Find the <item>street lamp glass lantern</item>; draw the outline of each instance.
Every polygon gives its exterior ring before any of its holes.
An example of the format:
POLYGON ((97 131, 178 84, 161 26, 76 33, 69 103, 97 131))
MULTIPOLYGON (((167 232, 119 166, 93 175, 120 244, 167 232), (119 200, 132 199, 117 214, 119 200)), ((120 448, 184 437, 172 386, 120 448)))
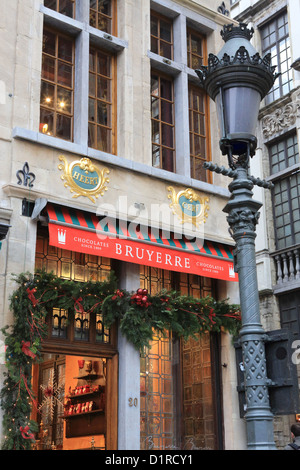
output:
POLYGON ((208 66, 202 66, 196 72, 199 77, 201 85, 212 99, 216 102, 220 131, 220 147, 223 154, 242 155, 248 152, 253 156, 256 148, 256 129, 260 103, 272 87, 276 78, 275 67, 271 67, 271 55, 267 54, 264 58, 260 57, 250 42, 254 32, 253 28, 248 29, 246 23, 240 23, 237 27, 232 24, 224 25, 221 35, 226 44, 217 55, 209 54, 208 61, 208 66))
POLYGON ((239 155, 245 153, 245 145, 248 140, 254 142, 261 96, 259 92, 253 88, 242 86, 233 86, 235 87, 221 88, 215 99, 217 110, 221 139, 222 142, 231 142, 233 155, 239 155))

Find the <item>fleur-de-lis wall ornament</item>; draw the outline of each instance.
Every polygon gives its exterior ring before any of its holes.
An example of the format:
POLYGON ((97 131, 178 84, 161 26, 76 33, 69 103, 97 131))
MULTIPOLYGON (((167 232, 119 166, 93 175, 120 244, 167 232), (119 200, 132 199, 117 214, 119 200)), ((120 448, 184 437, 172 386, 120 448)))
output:
POLYGON ((224 16, 229 16, 229 11, 226 7, 224 0, 221 5, 218 7, 217 11, 220 13, 226 15, 224 16))
POLYGON ((29 167, 28 162, 25 162, 25 163, 22 170, 18 170, 16 173, 17 178, 18 180, 17 184, 21 185, 23 181, 23 186, 27 187, 28 185, 30 188, 33 187, 33 181, 34 183, 36 177, 35 174, 29 171, 29 167))

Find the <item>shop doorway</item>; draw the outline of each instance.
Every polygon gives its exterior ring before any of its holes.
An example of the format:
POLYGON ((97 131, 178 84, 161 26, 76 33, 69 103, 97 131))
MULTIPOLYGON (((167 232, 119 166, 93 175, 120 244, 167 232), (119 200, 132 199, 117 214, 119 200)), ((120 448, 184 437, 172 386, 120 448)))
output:
MULTIPOLYGON (((164 335, 155 335, 150 348, 145 349, 141 357, 141 449, 152 450, 172 450, 176 449, 187 450, 223 450, 223 415, 222 392, 220 357, 220 338, 218 334, 212 334, 208 333, 191 338, 186 342, 175 340, 166 331, 164 335)), ((141 266, 141 287, 147 288, 152 295, 164 289, 179 291, 183 294, 199 298, 211 295, 216 296, 216 285, 212 279, 181 273, 176 273, 155 268, 141 266)))

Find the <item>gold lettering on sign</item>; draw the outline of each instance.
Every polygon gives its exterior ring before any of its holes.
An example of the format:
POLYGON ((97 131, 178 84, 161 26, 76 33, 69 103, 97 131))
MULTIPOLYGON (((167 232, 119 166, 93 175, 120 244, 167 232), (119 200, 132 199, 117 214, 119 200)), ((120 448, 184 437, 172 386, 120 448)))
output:
POLYGON ((107 188, 106 184, 109 183, 109 178, 106 176, 110 171, 106 168, 99 169, 96 165, 94 165, 90 159, 85 157, 79 160, 73 161, 70 165, 64 156, 60 154, 59 159, 62 163, 58 165, 58 169, 65 171, 61 178, 64 182, 65 180, 64 186, 70 188, 70 192, 73 193, 73 199, 81 196, 89 198, 94 204, 96 199, 100 196, 103 196, 107 188))

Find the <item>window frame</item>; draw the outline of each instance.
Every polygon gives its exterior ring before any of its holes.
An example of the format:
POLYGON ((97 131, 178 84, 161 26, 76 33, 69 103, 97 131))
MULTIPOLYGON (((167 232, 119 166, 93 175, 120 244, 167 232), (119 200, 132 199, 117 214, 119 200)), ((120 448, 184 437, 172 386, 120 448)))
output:
MULTIPOLYGON (((270 179, 274 185, 271 191, 273 218, 273 222, 275 237, 276 250, 284 250, 295 245, 299 244, 295 239, 296 235, 295 228, 295 221, 293 213, 291 190, 291 178, 296 175, 300 176, 300 166, 298 142, 296 133, 293 132, 284 136, 281 138, 276 140, 268 146, 270 171, 270 179), (286 181, 287 189, 287 200, 288 210, 280 215, 276 214, 276 207, 284 203, 276 204, 275 198, 276 185, 281 184, 286 181), (284 160, 285 164, 285 169, 273 173, 272 168, 272 157, 271 150, 274 145, 277 145, 283 143, 284 160), (279 217, 284 218, 285 213, 289 215, 289 220, 279 227, 285 227, 289 226, 291 230, 291 234, 278 238, 278 226, 277 221, 279 217), (296 158, 298 154, 298 163, 289 166, 288 161, 288 140, 293 137, 293 146, 298 150, 294 155, 296 158), (286 240, 289 235, 292 239, 292 243, 290 245, 286 240), (284 246, 279 246, 280 241, 283 241, 284 246)), ((280 194, 282 194, 282 190, 280 187, 280 194)), ((300 211, 300 201, 298 209, 300 211)), ((300 197, 300 190, 299 195, 300 197)))
POLYGON ((69 0, 69 1, 72 5, 73 10, 72 15, 67 15, 67 14, 60 11, 60 2, 63 0, 55 0, 56 2, 56 8, 53 8, 49 6, 45 5, 45 0, 44 1, 44 5, 45 7, 57 12, 66 16, 69 18, 75 19, 76 15, 76 0, 69 0))
POLYGON ((52 311, 49 310, 45 321, 47 327, 48 335, 43 341, 43 352, 49 352, 57 350, 64 354, 74 354, 74 349, 78 354, 93 355, 99 355, 100 353, 104 357, 110 357, 116 353, 116 328, 114 325, 110 330, 110 338, 109 342, 100 341, 96 341, 96 316, 95 312, 90 312, 89 319, 89 339, 75 339, 75 332, 76 314, 68 311, 68 316, 66 332, 66 337, 56 337, 52 335, 52 311))
POLYGON ((196 69, 192 66, 193 64, 193 57, 197 57, 197 58, 201 59, 201 65, 202 65, 207 62, 207 56, 206 39, 204 35, 194 29, 190 28, 187 24, 187 66, 193 70, 195 70, 196 69), (192 52, 191 43, 192 36, 194 36, 200 40, 201 41, 202 55, 200 56, 197 54, 192 52))
POLYGON ((174 83, 173 78, 159 71, 153 69, 151 72, 151 93, 150 97, 151 101, 151 125, 152 167, 176 173, 176 148, 175 143, 176 139, 175 130, 175 110, 174 87, 174 83), (162 120, 162 109, 161 107, 162 101, 171 104, 172 120, 171 124, 162 120), (173 147, 167 145, 163 144, 163 134, 162 130, 164 125, 172 128, 173 147), (161 97, 161 80, 165 80, 170 82, 171 92, 171 100, 161 97), (162 151, 163 149, 172 151, 172 162, 170 162, 172 169, 168 168, 169 165, 163 166, 162 151), (160 156, 159 167, 153 164, 154 147, 158 147, 160 151, 160 156), (158 119, 154 118, 152 114, 153 106, 153 98, 158 100, 159 115, 158 119), (158 96, 152 92, 152 80, 154 75, 158 77, 158 96), (154 134, 153 131, 153 127, 154 123, 158 123, 159 129, 159 141, 155 142, 153 138, 154 134))
POLYGON ((89 62, 89 84, 88 101, 90 106, 90 100, 94 98, 95 102, 94 104, 96 111, 96 116, 97 116, 99 103, 105 103, 110 109, 110 114, 108 119, 109 123, 107 125, 97 122, 97 117, 94 122, 90 120, 90 116, 88 111, 88 147, 108 153, 116 154, 117 149, 116 140, 117 117, 116 114, 116 58, 114 54, 94 46, 90 44, 89 55, 92 51, 96 54, 95 63, 98 64, 98 53, 108 57, 110 62, 110 75, 106 77, 103 73, 99 73, 98 66, 96 64, 96 71, 91 70, 89 62), (97 84, 99 77, 109 81, 110 85, 110 99, 106 100, 99 98, 97 93, 98 89, 97 84), (98 128, 106 129, 109 133, 109 137, 108 146, 106 150, 97 146, 98 140, 97 141, 98 132, 98 128), (90 126, 93 126, 96 134, 96 146, 90 145, 90 126), (92 96, 90 92, 90 86, 91 84, 90 79, 91 74, 95 76, 95 96, 92 96))
POLYGON ((50 80, 43 77, 43 68, 41 71, 41 84, 40 107, 40 132, 71 142, 74 142, 74 105, 75 83, 75 40, 71 37, 57 30, 44 25, 43 34, 43 39, 46 31, 55 35, 55 56, 53 56, 44 52, 44 46, 42 52, 42 63, 45 57, 47 57, 54 61, 54 80, 50 80), (59 87, 71 92, 71 112, 69 113, 58 110, 57 103, 57 90, 59 87), (72 62, 63 61, 58 55, 58 42, 60 37, 65 38, 72 43, 72 62), (72 84, 70 88, 58 82, 58 66, 59 62, 66 64, 72 68, 72 84), (70 138, 60 137, 57 133, 57 119, 58 115, 67 116, 70 120, 70 138), (42 89, 43 83, 49 84, 50 86, 54 87, 54 103, 53 107, 47 107, 42 102, 42 89), (43 110, 53 113, 53 133, 49 134, 43 131, 41 116, 42 109, 43 110))
POLYGON ((111 15, 106 15, 100 12, 99 13, 98 2, 97 0, 97 5, 96 9, 95 9, 91 7, 91 3, 90 1, 89 10, 89 24, 91 27, 109 34, 116 36, 117 34, 117 15, 116 0, 109 0, 110 2, 111 15), (99 15, 103 17, 108 19, 110 23, 110 27, 108 30, 99 28, 99 15), (96 26, 91 25, 91 12, 94 11, 96 15, 97 19, 96 20, 96 26))
MULTIPOLYGON (((45 227, 38 227, 35 261, 35 265, 36 269, 44 269, 48 272, 52 271, 58 276, 63 279, 72 279, 73 281, 77 279, 79 283, 85 282, 85 279, 89 278, 92 271, 88 271, 89 265, 97 271, 97 281, 107 278, 111 270, 111 266, 102 262, 104 257, 99 264, 100 258, 80 253, 73 252, 59 248, 53 247, 49 245, 49 236, 45 227), (85 266, 87 269, 84 278, 76 278, 76 266, 85 266), (65 265, 69 265, 64 274, 63 270, 65 265), (104 265, 107 268, 103 269, 104 265)), ((61 354, 73 355, 75 350, 77 354, 91 355, 101 355, 104 357, 111 357, 117 353, 117 328, 114 324, 110 330, 110 342, 96 341, 96 317, 95 312, 90 312, 90 335, 88 340, 75 339, 74 334, 74 329, 75 310, 68 310, 67 327, 67 338, 52 336, 52 310, 48 311, 45 322, 48 328, 48 335, 43 341, 43 352, 48 353, 59 350, 61 354)))
POLYGON ((209 98, 207 94, 199 87, 189 82, 188 90, 189 112, 189 127, 190 149, 190 170, 191 178, 201 181, 211 183, 211 175, 207 170, 203 169, 203 172, 206 178, 197 178, 195 170, 195 163, 198 159, 203 163, 211 160, 211 149, 210 128, 209 105, 209 98), (191 113, 196 113, 203 114, 204 118, 204 123, 205 131, 204 135, 196 133, 193 126, 193 121, 191 117, 191 113), (190 107, 191 92, 196 91, 203 95, 203 106, 204 112, 202 113, 190 107), (196 135, 200 138, 204 138, 205 142, 205 158, 201 158, 194 153, 195 148, 191 141, 196 135))
POLYGON ((150 13, 150 50, 155 54, 159 55, 159 56, 169 60, 174 60, 174 40, 173 21, 172 19, 160 14, 153 10, 151 10, 150 13), (161 32, 160 25, 162 21, 163 21, 171 26, 171 40, 170 42, 166 40, 161 37, 161 32), (170 49, 170 56, 164 55, 161 52, 161 44, 169 45, 170 49), (157 22, 158 35, 156 36, 152 34, 152 22, 156 18, 157 22), (152 50, 152 41, 156 41, 158 53, 152 50))
MULTIPOLYGON (((269 104, 280 98, 290 92, 293 88, 293 79, 292 74, 290 79, 283 84, 282 79, 282 73, 281 69, 284 62, 280 60, 280 54, 281 54, 279 45, 281 40, 290 40, 289 25, 288 18, 288 14, 286 10, 283 10, 260 27, 260 32, 262 47, 262 54, 264 57, 267 53, 271 52, 272 48, 276 47, 276 56, 274 56, 276 59, 276 72, 280 73, 274 84, 269 92, 265 98, 265 103, 269 104), (268 29, 273 22, 276 22, 275 29, 275 41, 274 41, 267 46, 269 47, 264 47, 263 43, 264 39, 263 32, 267 27, 268 29), (287 25, 288 31, 286 34, 279 38, 278 29, 278 23, 281 18, 285 18, 288 20, 283 24, 287 25), (283 93, 283 88, 284 84, 288 86, 288 91, 283 93), (275 98, 275 91, 278 90, 279 96, 275 98), (276 81, 278 83, 278 87, 275 88, 276 81)), ((286 62, 291 64, 291 46, 290 46, 284 50, 290 50, 289 55, 286 60, 286 62)), ((287 71, 288 77, 290 72, 289 71, 290 67, 287 66, 287 71)), ((270 36, 271 32, 267 35, 270 36)), ((271 65, 275 65, 274 63, 271 65)))

